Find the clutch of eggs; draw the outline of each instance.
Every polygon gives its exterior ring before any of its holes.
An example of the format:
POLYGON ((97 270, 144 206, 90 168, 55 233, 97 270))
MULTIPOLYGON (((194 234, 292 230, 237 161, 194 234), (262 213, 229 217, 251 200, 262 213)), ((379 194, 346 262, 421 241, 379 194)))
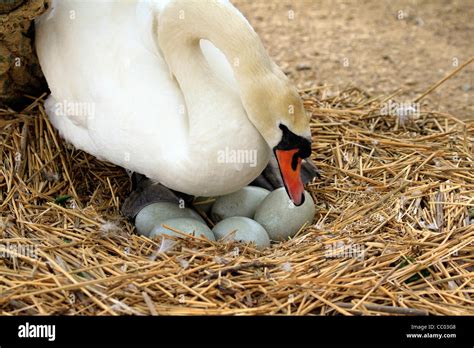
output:
POLYGON ((296 206, 290 201, 284 187, 279 188, 271 192, 260 187, 248 186, 236 192, 213 199, 198 198, 201 201, 208 202, 205 210, 216 224, 211 230, 200 215, 190 208, 180 208, 177 204, 162 202, 149 204, 139 212, 135 219, 135 223, 138 233, 152 238, 159 236, 182 236, 186 234, 224 242, 237 241, 248 243, 254 243, 259 248, 264 248, 270 246, 270 241, 283 241, 295 235, 305 223, 312 223, 315 213, 315 206, 311 195, 305 191, 305 202, 300 206, 296 206))

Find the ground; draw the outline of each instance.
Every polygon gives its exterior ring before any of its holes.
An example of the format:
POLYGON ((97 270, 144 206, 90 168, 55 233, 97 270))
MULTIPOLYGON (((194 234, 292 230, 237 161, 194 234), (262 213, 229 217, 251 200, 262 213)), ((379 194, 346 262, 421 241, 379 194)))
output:
MULTIPOLYGON (((294 1, 234 0, 234 4, 243 12, 258 33, 271 56, 297 84, 301 89, 320 85, 331 85, 337 91, 348 85, 359 87, 374 95, 392 93, 401 88, 401 94, 397 97, 400 102, 410 101, 464 62, 474 55, 473 39, 474 35, 474 1, 469 0, 453 1, 414 0, 324 1, 304 0, 294 1)), ((422 102, 429 103, 429 109, 450 113, 464 119, 474 119, 474 93, 473 78, 474 64, 471 64, 432 93, 422 102)))

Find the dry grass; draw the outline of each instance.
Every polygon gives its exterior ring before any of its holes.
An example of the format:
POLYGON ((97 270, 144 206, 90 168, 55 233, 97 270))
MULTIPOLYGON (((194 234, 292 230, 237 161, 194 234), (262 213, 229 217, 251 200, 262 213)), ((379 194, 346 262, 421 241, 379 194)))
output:
POLYGON ((385 315, 402 314, 474 315, 474 225, 472 221, 474 206, 474 122, 463 122, 450 115, 423 111, 418 119, 381 115, 382 98, 373 98, 352 87, 339 95, 330 96, 325 89, 303 91, 306 107, 312 114, 313 156, 324 177, 308 187, 317 203, 317 213, 314 224, 303 229, 295 238, 262 251, 242 244, 223 244, 192 238, 170 241, 150 240, 135 234, 132 225, 120 216, 119 208, 131 187, 125 171, 66 145, 52 128, 45 115, 41 100, 36 100, 23 113, 1 110, 0 227, 0 252, 14 256, 0 259, 0 313, 5 315, 50 314, 91 315, 148 314, 264 314, 385 315))

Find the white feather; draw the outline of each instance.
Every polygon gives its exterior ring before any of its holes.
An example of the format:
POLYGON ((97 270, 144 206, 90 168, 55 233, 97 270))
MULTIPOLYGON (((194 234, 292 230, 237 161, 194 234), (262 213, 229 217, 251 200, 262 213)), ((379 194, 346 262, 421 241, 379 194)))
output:
MULTIPOLYGON (((242 103, 233 69, 225 55, 209 41, 201 40, 200 45, 207 66, 202 65, 198 56, 192 56, 185 43, 196 28, 180 31, 175 41, 168 40, 174 61, 180 71, 173 71, 178 80, 169 75, 170 67, 164 59, 163 48, 159 43, 158 29, 165 17, 161 15, 173 1, 94 1, 62 0, 53 2, 52 9, 36 21, 37 50, 41 66, 52 93, 46 103, 46 110, 51 121, 63 137, 76 147, 127 169, 141 173, 170 188, 193 195, 208 196, 221 195, 235 191, 253 181, 267 164, 270 154, 268 145, 248 118, 242 103), (226 148, 244 151, 258 151, 257 166, 218 162, 218 153, 226 148)), ((232 19, 246 26, 250 26, 240 13, 226 0, 217 4, 229 9, 232 19)), ((221 26, 230 25, 227 18, 222 18, 221 26)))

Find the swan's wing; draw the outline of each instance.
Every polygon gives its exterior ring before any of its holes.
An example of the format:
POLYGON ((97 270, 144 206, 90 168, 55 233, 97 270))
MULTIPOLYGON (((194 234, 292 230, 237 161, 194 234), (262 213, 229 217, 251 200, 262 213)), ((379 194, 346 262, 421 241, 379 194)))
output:
POLYGON ((177 83, 168 77, 166 63, 147 38, 138 32, 137 23, 142 24, 141 31, 149 30, 150 39, 152 34, 152 20, 140 20, 135 13, 138 3, 124 1, 118 2, 99 2, 61 0, 53 3, 55 7, 36 23, 38 57, 52 94, 47 110, 51 120, 65 138, 77 147, 95 155, 106 152, 108 161, 119 163, 124 162, 124 152, 132 148, 139 148, 146 139, 156 142, 147 146, 158 148, 168 141, 184 141, 187 116, 176 111, 184 103, 177 83), (177 132, 165 131, 171 128, 177 132))
MULTIPOLYGON (((91 115, 86 108, 93 104, 95 95, 97 91, 93 88, 85 88, 79 91, 76 86, 87 86, 88 82, 94 74, 93 69, 88 69, 87 64, 84 60, 84 54, 89 48, 86 44, 100 25, 94 26, 89 23, 98 23, 101 17, 112 15, 108 7, 101 4, 100 9, 95 16, 83 16, 87 7, 97 5, 68 0, 53 0, 50 9, 35 20, 36 40, 36 48, 43 72, 46 78, 53 97, 48 105, 48 111, 58 117, 68 118, 73 125, 86 129, 88 128, 88 121, 91 115)), ((92 56, 94 52, 89 51, 87 55, 92 56)))

